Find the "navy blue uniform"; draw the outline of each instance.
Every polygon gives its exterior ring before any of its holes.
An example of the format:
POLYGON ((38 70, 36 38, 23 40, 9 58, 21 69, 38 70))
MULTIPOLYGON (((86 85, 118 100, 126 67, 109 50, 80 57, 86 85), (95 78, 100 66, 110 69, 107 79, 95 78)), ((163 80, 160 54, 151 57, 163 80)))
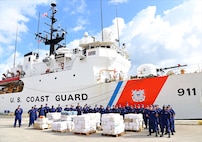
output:
POLYGON ((43 116, 45 116, 45 109, 41 104, 41 106, 38 110, 38 114, 39 112, 38 117, 43 116))
POLYGON ((62 112, 62 106, 61 108, 59 104, 57 108, 56 107, 56 112, 62 112))
POLYGON ((175 112, 169 105, 168 107, 168 111, 169 111, 171 115, 170 120, 170 127, 172 135, 174 135, 175 130, 175 126, 174 121, 175 112))
POLYGON ((50 107, 46 104, 45 108, 44 106, 45 110, 45 118, 46 116, 46 115, 49 111, 50 107))
POLYGON ((70 109, 67 104, 66 107, 65 106, 64 111, 70 111, 70 109))
POLYGON ((94 108, 94 113, 100 112, 99 111, 99 109, 96 104, 94 108))
POLYGON ((77 106, 76 108, 77 112, 77 115, 81 115, 82 113, 82 107, 81 106, 77 106))
POLYGON ((143 109, 142 114, 143 112, 143 118, 146 129, 148 128, 148 108, 144 108, 146 109, 143 109))
POLYGON ((56 110, 53 105, 49 110, 50 113, 52 113, 56 112, 56 110))
POLYGON ((35 120, 37 120, 37 110, 39 109, 36 108, 36 104, 34 107, 35 113, 35 120))
POLYGON ((16 127, 16 124, 18 120, 19 127, 21 127, 21 123, 23 110, 22 107, 21 109, 19 105, 18 107, 15 111, 14 116, 15 114, 15 118, 14 127, 16 127))
POLYGON ((105 109, 105 113, 112 113, 112 111, 110 107, 109 106, 105 109))
POLYGON ((123 117, 124 119, 125 114, 128 114, 128 112, 126 108, 124 107, 122 107, 120 113, 123 117))
POLYGON ((101 114, 101 115, 105 113, 105 110, 102 105, 99 109, 99 111, 101 114))
POLYGON ((168 137, 170 137, 170 121, 171 113, 167 110, 166 110, 164 106, 163 108, 159 113, 160 126, 161 130, 161 138, 164 134, 164 129, 166 129, 166 133, 168 133, 168 137))
POLYGON ((28 124, 29 127, 34 124, 35 118, 36 111, 35 113, 36 110, 35 110, 33 106, 32 109, 31 108, 28 112, 29 116, 29 126, 28 124))
POLYGON ((89 110, 88 106, 84 106, 83 109, 83 114, 87 114, 89 111, 89 110))
POLYGON ((156 136, 158 136, 157 133, 157 115, 158 115, 157 111, 156 111, 152 109, 151 108, 148 112, 149 126, 149 135, 151 135, 152 131, 153 130, 156 134, 156 136))

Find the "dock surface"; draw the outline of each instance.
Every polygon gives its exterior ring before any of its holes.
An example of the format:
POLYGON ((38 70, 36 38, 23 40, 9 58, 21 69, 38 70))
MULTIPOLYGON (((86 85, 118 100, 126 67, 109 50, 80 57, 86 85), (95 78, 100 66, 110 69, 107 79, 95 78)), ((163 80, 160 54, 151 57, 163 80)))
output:
POLYGON ((154 142, 180 142, 178 141, 185 142, 201 142, 202 140, 202 125, 197 125, 194 121, 194 123, 183 121, 176 121, 176 131, 175 135, 171 135, 171 138, 167 138, 167 134, 163 137, 155 137, 154 133, 152 136, 147 136, 148 134, 148 129, 144 129, 143 131, 139 132, 128 132, 126 131, 124 135, 117 137, 102 136, 102 131, 95 131, 97 132, 90 135, 77 135, 72 132, 62 133, 54 132, 50 129, 41 130, 35 129, 31 126, 32 127, 28 127, 28 118, 23 118, 22 125, 19 129, 19 127, 14 128, 13 125, 14 121, 14 117, 12 116, 1 116, 0 114, 0 142, 34 142, 38 141, 49 142, 63 141, 76 142, 80 141, 85 142, 104 142, 108 141, 109 142, 134 142, 132 141, 147 142, 151 141, 154 142))

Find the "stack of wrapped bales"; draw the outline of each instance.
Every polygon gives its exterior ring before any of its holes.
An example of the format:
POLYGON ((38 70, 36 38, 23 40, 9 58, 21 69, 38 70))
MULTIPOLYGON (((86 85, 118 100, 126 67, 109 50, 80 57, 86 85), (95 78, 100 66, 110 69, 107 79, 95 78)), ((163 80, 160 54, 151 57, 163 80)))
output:
POLYGON ((94 115, 92 114, 82 114, 84 115, 79 115, 75 117, 74 116, 74 121, 73 119, 75 127, 74 130, 75 133, 81 133, 85 134, 89 133, 96 132, 96 121, 91 119, 95 118, 94 117, 94 115))
POLYGON ((74 128, 74 123, 71 121, 56 121, 52 123, 52 131, 63 132, 69 132, 73 130, 74 128))
POLYGON ((47 117, 48 119, 54 121, 62 119, 61 118, 61 113, 57 112, 53 112, 55 113, 47 113, 47 117))
POLYGON ((61 119, 61 113, 55 112, 53 113, 47 113, 48 123, 49 127, 52 127, 52 123, 55 121, 60 121, 61 119))
POLYGON ((73 130, 74 128, 73 118, 78 115, 77 114, 75 111, 62 111, 64 112, 60 113, 60 117, 57 117, 61 119, 58 119, 54 121, 53 121, 52 125, 52 129, 53 131, 62 132, 69 132, 73 130))
POLYGON ((89 113, 86 115, 90 115, 90 120, 92 125, 96 125, 94 126, 93 127, 99 128, 100 126, 101 114, 99 113, 89 113))
POLYGON ((125 128, 124 124, 123 117, 122 115, 113 113, 108 113, 110 114, 103 114, 102 117, 101 124, 103 132, 103 134, 111 135, 115 135, 120 134, 125 132, 125 128))
POLYGON ((124 120, 125 126, 125 130, 137 131, 141 131, 142 129, 143 119, 143 115, 141 114, 125 114, 124 120))
POLYGON ((41 117, 37 118, 37 119, 34 123, 34 127, 35 129, 39 129, 43 130, 44 129, 48 129, 49 127, 48 122, 48 118, 42 117, 41 117))

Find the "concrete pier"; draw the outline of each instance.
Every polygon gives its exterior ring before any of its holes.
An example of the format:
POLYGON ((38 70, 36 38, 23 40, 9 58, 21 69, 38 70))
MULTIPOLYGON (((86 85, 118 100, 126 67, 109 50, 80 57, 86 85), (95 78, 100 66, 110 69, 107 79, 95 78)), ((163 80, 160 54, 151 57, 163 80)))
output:
POLYGON ((53 132, 53 131, 49 129, 41 130, 34 129, 33 127, 28 127, 28 117, 24 117, 22 122, 22 126, 20 128, 18 127, 14 128, 13 126, 14 120, 14 116, 10 116, 0 115, 0 142, 35 142, 39 141, 44 142, 54 142, 58 141, 63 142, 63 141, 74 142, 82 141, 83 142, 107 142, 105 141, 112 142, 131 142, 135 141, 140 142, 146 142, 150 141, 155 142, 179 142, 177 141, 186 142, 201 142, 202 140, 202 125, 199 125, 200 121, 177 120, 176 123, 176 133, 173 135, 171 135, 171 138, 167 138, 167 134, 163 137, 157 137, 156 138, 154 134, 151 136, 147 136, 148 132, 148 129, 145 129, 141 132, 126 132, 124 135, 116 137, 106 136, 102 136, 102 131, 98 131, 95 133, 88 135, 83 135, 75 134, 72 132, 61 133, 59 132, 53 132))

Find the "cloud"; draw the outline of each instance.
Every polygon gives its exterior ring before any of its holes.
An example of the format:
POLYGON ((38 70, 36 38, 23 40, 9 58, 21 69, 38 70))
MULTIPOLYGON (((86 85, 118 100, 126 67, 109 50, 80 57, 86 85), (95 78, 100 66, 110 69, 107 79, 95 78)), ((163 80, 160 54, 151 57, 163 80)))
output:
POLYGON ((82 30, 86 29, 85 28, 85 25, 89 23, 88 22, 85 18, 84 20, 83 17, 80 17, 78 18, 76 24, 77 22, 76 28, 75 26, 72 30, 75 32, 82 30))
POLYGON ((86 12, 86 5, 87 7, 85 0, 74 0, 71 2, 74 8, 75 9, 71 12, 72 16, 74 14, 81 13, 81 14, 86 12))
POLYGON ((150 63, 154 64, 158 66, 171 66, 179 64, 177 63, 191 64, 198 63, 202 61, 202 40, 202 32, 201 28, 202 20, 201 16, 202 16, 201 1, 187 1, 182 4, 178 6, 164 12, 164 15, 156 15, 156 6, 150 6, 143 10, 129 22, 125 24, 125 28, 123 28, 120 36, 123 42, 125 42, 131 56, 133 67, 132 66, 133 71, 139 65, 145 63, 150 63))
POLYGON ((113 4, 124 3, 129 1, 127 0, 110 0, 109 3, 113 4))
MULTIPOLYGON (((18 33, 26 33, 28 30, 26 23, 29 22, 29 18, 26 17, 29 16, 35 16, 36 12, 36 6, 37 4, 41 4, 47 2, 47 0, 37 1, 31 1, 21 0, 20 2, 16 1, 8 2, 10 1, 0 1, 0 8, 2 12, 0 14, 1 23, 0 26, 0 43, 4 43, 7 44, 12 42, 15 38, 16 29, 18 29, 18 33)), ((20 36, 19 39, 20 41, 20 36)))
MULTIPOLYGON (((1 54, 0 59, 6 58, 6 60, 2 63, 1 61, 0 70, 3 72, 11 66, 12 66, 13 60, 13 55, 10 56, 11 52, 13 52, 14 47, 13 44, 15 43, 16 37, 16 32, 18 35, 18 41, 21 41, 21 36, 23 33, 27 33, 28 31, 27 23, 31 20, 27 17, 35 17, 36 15, 36 6, 40 4, 46 4, 50 1, 48 0, 32 1, 22 0, 20 1, 0 1, 0 10, 1 8, 0 17, 1 21, 0 28, 0 52, 1 54)), ((21 54, 17 52, 16 61, 16 63, 21 54)))

